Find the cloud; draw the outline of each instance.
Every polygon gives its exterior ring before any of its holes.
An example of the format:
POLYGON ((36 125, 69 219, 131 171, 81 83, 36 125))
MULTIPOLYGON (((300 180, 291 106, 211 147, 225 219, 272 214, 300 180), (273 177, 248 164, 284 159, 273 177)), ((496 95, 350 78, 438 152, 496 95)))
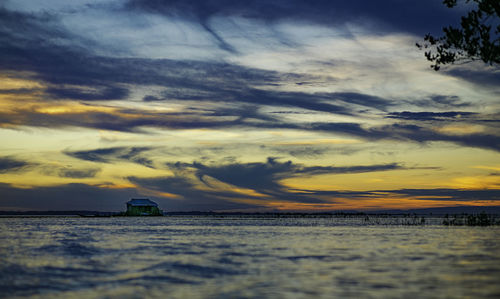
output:
POLYGON ((480 133, 474 134, 452 135, 443 134, 426 128, 421 126, 400 124, 394 124, 392 125, 379 127, 371 129, 370 131, 381 137, 385 135, 387 136, 384 138, 407 140, 419 142, 442 141, 455 143, 460 145, 500 151, 500 137, 495 135, 480 133))
POLYGON ((328 147, 322 146, 310 146, 290 145, 284 146, 277 146, 269 147, 269 149, 275 152, 280 153, 284 153, 296 157, 317 157, 325 155, 327 153, 332 151, 332 149, 328 147))
MULTIPOLYGON (((199 211, 247 209, 253 210, 267 207, 255 200, 253 204, 231 201, 252 198, 240 194, 218 190, 199 190, 187 179, 178 177, 160 178, 133 178, 129 180, 142 188, 166 192, 171 192, 182 195, 182 199, 171 199, 163 197, 153 196, 149 193, 140 192, 135 188, 117 188, 104 185, 68 184, 27 189, 23 188, 17 188, 8 184, 0 183, 0 210, 64 210, 125 211, 125 202, 134 197, 148 197, 157 202, 164 211, 199 211)), ((355 201, 372 199, 383 200, 390 194, 409 197, 413 200, 431 200, 444 202, 453 201, 463 201, 463 204, 480 201, 500 201, 500 190, 471 190, 449 189, 400 189, 398 190, 347 191, 330 191, 296 190, 295 191, 307 191, 307 195, 302 195, 302 203, 311 203, 307 200, 316 197, 329 197, 330 210, 335 210, 335 198, 349 199, 355 201)), ((282 202, 300 200, 300 196, 296 194, 292 199, 284 197, 278 199, 282 202)), ((268 198, 268 202, 273 202, 273 198, 268 198)), ((255 198, 262 202, 263 197, 255 198)), ((382 204, 380 209, 384 209, 382 204)))
POLYGON ((12 157, 6 156, 2 157, 0 157, 0 173, 18 172, 21 171, 25 170, 29 167, 33 165, 32 164, 26 161, 19 160, 12 157))
MULTIPOLYGON (((34 75, 19 74, 41 80, 48 85, 39 97, 41 104, 45 100, 91 101, 102 100, 129 100, 133 86, 158 86, 162 89, 155 94, 141 95, 145 103, 165 102, 191 106, 195 101, 202 109, 196 110, 187 107, 176 113, 163 113, 136 108, 115 108, 113 112, 96 110, 79 113, 70 110, 62 113, 52 114, 44 113, 30 107, 17 107, 11 111, 0 112, 1 126, 82 127, 130 132, 141 132, 141 127, 155 127, 173 129, 221 128, 263 128, 317 131, 349 135, 371 140, 389 139, 419 142, 444 141, 469 146, 498 150, 498 138, 490 134, 473 134, 457 136, 446 135, 425 127, 398 123, 375 127, 360 124, 367 112, 360 112, 360 108, 373 108, 385 112, 396 104, 394 100, 360 92, 312 92, 269 89, 282 84, 307 82, 315 77, 305 74, 292 74, 246 67, 218 61, 184 61, 168 59, 124 58, 97 56, 81 45, 85 40, 66 31, 52 14, 39 15, 14 12, 0 8, 1 19, 0 68, 4 70, 34 72, 34 75), (300 123, 278 114, 264 113, 262 107, 290 107, 308 113, 312 111, 320 113, 356 117, 359 122, 324 122, 300 123)), ((321 23, 326 11, 335 11, 334 15, 343 10, 365 14, 372 5, 364 3, 322 2, 315 6, 300 0, 285 6, 281 12, 267 12, 262 3, 254 0, 244 4, 221 1, 183 3, 175 1, 131 1, 127 7, 134 10, 189 16, 208 21, 214 15, 238 15, 245 12, 245 17, 278 20, 287 16, 321 23)), ((388 112, 388 118, 404 121, 458 119, 459 113, 462 118, 473 116, 472 112, 448 111, 439 112, 388 112)), ((429 98, 413 101, 414 105, 429 105, 436 108, 465 107, 469 105, 456 96, 433 95, 429 98)), ((269 2, 269 7, 283 7, 282 2, 269 2)), ((386 16, 381 8, 373 16, 386 16)), ((418 5, 422 13, 428 9, 418 5)), ((403 5, 396 1, 390 5, 403 5)))
POLYGON ((384 199, 404 197, 408 200, 421 200, 474 202, 488 200, 500 200, 500 190, 425 189, 372 190, 362 191, 326 191, 289 188, 280 182, 286 178, 331 174, 359 173, 408 169, 396 163, 376 165, 349 166, 345 167, 327 166, 306 166, 289 162, 280 162, 273 158, 268 158, 267 162, 211 164, 210 165, 197 162, 189 163, 167 163, 168 167, 174 172, 175 177, 145 178, 129 177, 130 181, 139 187, 160 192, 166 192, 178 195, 189 205, 213 207, 211 209, 230 208, 223 203, 253 202, 245 208, 264 208, 276 203, 326 204, 333 210, 336 204, 351 199, 353 207, 357 205, 357 201, 362 202, 375 200, 382 209, 384 199), (221 182, 228 185, 257 192, 238 192, 225 185, 223 186, 215 182, 221 182))
MULTIPOLYGON (((13 112, 0 112, 1 125, 26 125, 52 127, 64 127, 75 126, 129 132, 141 132, 141 127, 154 127, 180 130, 185 129, 207 128, 220 129, 227 128, 282 129, 324 132, 328 133, 352 136, 372 141, 381 140, 392 140, 423 143, 435 141, 451 142, 459 145, 500 151, 500 137, 491 133, 474 132, 466 134, 450 135, 440 132, 424 124, 420 125, 401 122, 378 126, 369 126, 354 122, 296 122, 291 119, 283 119, 263 114, 257 109, 246 109, 242 108, 232 109, 223 108, 219 111, 192 111, 188 113, 168 113, 130 109, 125 109, 108 112, 93 111, 85 112, 65 112, 54 114, 49 114, 38 111, 17 109, 13 112), (233 116, 232 120, 227 116, 233 116)), ((426 113, 396 112, 389 113, 390 118, 406 121, 411 120, 458 120, 458 115, 465 115, 465 118, 478 115, 467 112, 453 112, 426 113)), ((498 121, 494 119, 483 123, 489 124, 498 121)), ((87 153, 81 152, 82 157, 93 152, 87 153)), ((103 155, 110 154, 104 150, 103 155)), ((98 157, 100 152, 95 153, 98 157)))
POLYGON ((63 168, 58 171, 58 175, 61 177, 68 178, 90 178, 95 177, 100 170, 99 168, 83 169, 79 169, 63 168))
POLYGON ((295 157, 300 158, 316 158, 321 157, 327 155, 340 155, 345 156, 354 154, 360 151, 362 149, 360 147, 335 144, 328 145, 328 141, 326 142, 320 141, 316 143, 312 141, 310 145, 308 144, 301 144, 287 143, 267 146, 262 144, 261 148, 269 150, 280 155, 285 154, 295 157))
POLYGON ((388 107, 394 104, 393 101, 375 96, 360 93, 352 92, 337 92, 329 94, 329 95, 342 101, 349 104, 355 104, 366 107, 370 107, 385 111, 388 107))
POLYGON ((305 177, 326 174, 335 174, 358 173, 404 169, 405 168, 396 163, 376 165, 339 167, 335 166, 304 166, 300 164, 295 164, 290 161, 284 162, 280 162, 270 156, 265 163, 260 162, 248 163, 233 163, 218 165, 207 165, 199 162, 187 163, 168 163, 167 166, 174 171, 193 169, 196 177, 203 183, 209 186, 211 185, 206 178, 210 177, 224 183, 243 188, 254 190, 260 193, 269 195, 281 200, 294 200, 311 202, 318 200, 293 193, 280 183, 281 180, 294 177, 305 177))
POLYGON ((324 174, 337 174, 360 173, 373 172, 395 170, 404 169, 406 168, 396 163, 388 163, 390 164, 385 164, 362 166, 348 166, 344 167, 328 166, 324 166, 304 167, 300 169, 297 169, 296 174, 297 175, 303 174, 308 176, 324 174))
POLYGON ((233 192, 215 189, 211 190, 200 188, 196 182, 187 177, 182 177, 176 176, 174 177, 146 178, 130 177, 128 179, 142 189, 146 189, 151 191, 166 192, 177 195, 181 198, 177 200, 169 200, 169 206, 170 210, 197 211, 226 210, 231 209, 251 209, 261 206, 258 205, 240 202, 241 200, 245 200, 250 198, 258 200, 262 200, 262 198, 257 198, 250 195, 244 195, 233 192))
POLYGON ((353 200, 353 205, 355 205, 355 201, 362 200, 369 200, 374 199, 378 201, 382 201, 392 196, 405 197, 413 201, 423 201, 452 202, 461 201, 470 204, 477 204, 477 202, 494 201, 500 201, 500 190, 491 189, 469 190, 442 188, 438 188, 434 189, 407 189, 385 190, 350 191, 346 190, 341 191, 301 190, 307 192, 311 196, 331 196, 337 198, 341 198, 353 200))
POLYGON ((112 111, 98 111, 99 107, 92 111, 73 111, 69 109, 59 113, 48 113, 39 110, 35 110, 30 107, 22 108, 17 108, 13 111, 4 112, 0 112, 0 124, 4 126, 24 126, 47 127, 51 128, 78 127, 94 128, 99 129, 126 132, 141 132, 141 127, 152 127, 176 129, 215 128, 220 128, 240 126, 245 124, 240 120, 231 120, 203 117, 203 115, 194 115, 174 113, 165 113, 136 109, 119 109, 112 111))
POLYGON ((151 147, 113 147, 111 148, 106 148, 83 151, 66 151, 65 154, 72 157, 83 160, 87 161, 103 163, 110 163, 114 160, 124 160, 134 162, 143 165, 147 167, 153 167, 153 162, 149 159, 139 156, 144 152, 148 151, 152 149, 151 147))
POLYGON ((386 25, 376 27, 381 31, 388 28, 422 34, 432 31, 452 21, 455 15, 454 10, 448 10, 442 5, 433 1, 423 1, 412 3, 392 0, 375 3, 360 0, 348 1, 315 1, 314 3, 304 0, 286 1, 272 0, 263 2, 258 0, 240 1, 217 0, 211 1, 185 1, 173 0, 167 1, 145 0, 129 0, 127 7, 131 9, 160 14, 167 16, 181 16, 185 18, 194 20, 208 27, 212 18, 232 16, 261 20, 267 22, 274 22, 291 19, 300 22, 322 24, 330 26, 336 26, 357 20, 367 19, 386 25), (397 15, 393 11, 398 11, 397 15))
POLYGON ((284 188, 278 181, 286 176, 294 167, 290 161, 282 163, 276 161, 272 158, 268 158, 267 163, 253 163, 239 164, 239 163, 217 166, 209 166, 196 162, 194 162, 191 166, 196 169, 196 175, 202 182, 206 182, 203 177, 208 176, 232 185, 250 189, 257 190, 262 193, 266 193, 281 192, 284 188))
POLYGON ((500 137, 492 134, 476 133, 457 135, 448 135, 422 126, 411 124, 402 124, 398 123, 370 128, 363 128, 360 124, 354 123, 313 123, 309 125, 309 129, 334 133, 351 135, 371 140, 392 140, 409 141, 422 143, 434 141, 439 141, 450 142, 464 146, 474 147, 498 151, 500 151, 500 137))
POLYGON ((70 33, 57 22, 57 17, 46 13, 42 16, 10 11, 0 8, 0 69, 19 72, 24 70, 35 73, 34 77, 52 85, 46 89, 49 98, 83 100, 92 101, 125 99, 130 93, 126 84, 143 85, 157 85, 172 89, 169 94, 174 95, 177 90, 179 95, 190 90, 194 93, 222 94, 229 87, 235 89, 242 86, 268 85, 283 79, 284 75, 277 72, 254 69, 220 62, 186 61, 163 59, 137 58, 118 58, 99 56, 81 45, 90 43, 81 37, 70 33))
POLYGON ((43 211, 54 210, 81 210, 104 211, 116 211, 125 210, 125 204, 131 197, 142 197, 142 195, 132 188, 109 188, 105 186, 95 186, 77 183, 54 186, 40 187, 36 187, 28 189, 24 188, 17 188, 8 184, 0 183, 0 210, 39 210, 43 211))
POLYGON ((392 193, 419 198, 425 200, 454 201, 500 201, 500 190, 472 190, 450 189, 443 189, 406 189, 383 191, 384 192, 392 193))
POLYGON ((45 90, 49 94, 50 98, 57 99, 62 99, 83 100, 87 101, 102 100, 115 100, 124 99, 128 97, 129 93, 128 89, 115 86, 107 87, 109 86, 93 86, 93 89, 71 88, 49 88, 45 90))
POLYGON ((451 76, 459 78, 483 88, 484 89, 491 89, 499 91, 498 86, 498 82, 500 82, 500 69, 493 67, 483 67, 480 65, 475 67, 477 69, 466 67, 457 67, 444 71, 451 76))
POLYGON ((56 176, 62 178, 82 179, 89 178, 94 178, 102 170, 99 168, 75 168, 70 165, 66 166, 62 166, 57 163, 49 162, 45 164, 39 164, 36 169, 40 174, 48 176, 56 176))
POLYGON ((443 112, 414 112, 404 111, 402 112, 394 112, 388 113, 387 118, 399 119, 421 121, 441 121, 450 120, 477 115, 479 113, 467 112, 459 112, 455 111, 443 112))
POLYGON ((20 88, 16 89, 0 89, 0 94, 15 95, 27 95, 42 91, 42 89, 28 88, 20 88))
POLYGON ((117 147, 113 148, 111 148, 91 150, 87 151, 66 152, 67 155, 83 160, 95 162, 108 163, 110 162, 110 157, 115 157, 119 152, 123 150, 123 148, 117 147))
POLYGON ((450 108, 454 109, 468 107, 472 106, 472 104, 463 101, 460 97, 455 95, 451 96, 447 95, 434 95, 427 98, 409 101, 406 103, 413 105, 421 107, 429 108, 429 107, 441 109, 450 109, 450 108))
POLYGON ((153 95, 144 95, 144 101, 173 100, 188 100, 192 101, 244 103, 263 105, 294 107, 316 111, 345 114, 351 114, 350 110, 344 107, 346 103, 383 108, 389 104, 386 100, 374 96, 357 93, 310 93, 272 90, 256 88, 282 84, 289 81, 300 82, 314 79, 308 74, 291 74, 262 70, 220 62, 186 61, 163 59, 133 58, 114 58, 93 55, 79 46, 81 39, 66 32, 56 25, 53 20, 45 28, 43 22, 34 16, 2 10, 2 14, 8 19, 17 18, 25 29, 21 35, 15 33, 19 25, 14 22, 3 22, 4 43, 0 47, 0 68, 5 70, 26 71, 36 72, 35 78, 51 84, 45 91, 47 99, 63 99, 79 101, 114 100, 126 99, 130 96, 129 85, 157 85, 165 88, 160 97, 153 95), (33 46, 43 40, 40 46, 33 46), (60 39, 65 42, 55 42, 60 39))
MULTIPOLYGON (((234 86, 230 81, 225 83, 224 89, 220 87, 220 83, 213 86, 209 86, 205 83, 196 88, 185 90, 178 90, 174 89, 165 91, 162 95, 165 100, 200 100, 217 102, 238 103, 236 102, 258 105, 262 105, 299 108, 315 111, 343 114, 352 114, 350 109, 339 103, 339 96, 335 93, 311 93, 265 90, 241 86, 234 86)), ((370 98, 370 96, 359 94, 356 97, 353 92, 352 97, 355 104, 362 103, 362 98, 370 98)), ((364 103, 370 106, 378 104, 374 102, 366 101, 364 103)), ((347 97, 341 96, 342 101, 349 101, 347 97)), ((146 98, 150 101, 153 98, 146 98)), ((388 105, 385 102, 383 106, 388 105)), ((379 102, 383 102, 380 98, 379 102)))

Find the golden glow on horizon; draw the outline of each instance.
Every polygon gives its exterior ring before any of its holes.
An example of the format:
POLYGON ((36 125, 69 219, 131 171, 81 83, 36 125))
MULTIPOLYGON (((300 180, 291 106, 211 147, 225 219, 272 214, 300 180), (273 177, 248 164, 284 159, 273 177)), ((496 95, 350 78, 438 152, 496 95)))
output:
POLYGON ((452 182, 448 183, 451 188, 466 189, 478 190, 483 189, 500 189, 500 176, 467 176, 463 177, 454 178, 452 182))
POLYGON ((333 203, 303 203, 282 201, 266 202, 261 202, 265 207, 281 211, 332 211, 347 210, 367 211, 385 209, 397 209, 406 210, 411 209, 432 208, 451 207, 471 205, 482 206, 486 207, 491 206, 496 206, 499 204, 494 201, 487 202, 483 201, 472 201, 442 200, 430 200, 407 197, 393 196, 391 197, 369 198, 370 199, 360 198, 336 198, 332 199, 333 203))

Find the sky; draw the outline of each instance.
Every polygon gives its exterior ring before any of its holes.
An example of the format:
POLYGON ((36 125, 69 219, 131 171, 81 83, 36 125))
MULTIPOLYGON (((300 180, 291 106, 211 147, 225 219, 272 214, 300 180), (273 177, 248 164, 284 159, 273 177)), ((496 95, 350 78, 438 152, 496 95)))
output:
POLYGON ((448 9, 439 1, 248 0, 244 1, 212 0, 197 1, 157 0, 0 0, 0 210, 82 210, 121 211, 130 198, 151 198, 165 211, 364 211, 462 206, 500 206, 500 67, 476 63, 448 66, 435 72, 416 45, 428 33, 439 35, 443 26, 457 24, 467 7, 448 9))

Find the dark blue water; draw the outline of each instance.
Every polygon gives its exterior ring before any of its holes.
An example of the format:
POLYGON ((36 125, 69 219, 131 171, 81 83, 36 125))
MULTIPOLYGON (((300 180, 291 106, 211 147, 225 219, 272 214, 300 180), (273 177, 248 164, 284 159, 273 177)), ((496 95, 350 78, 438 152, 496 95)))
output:
POLYGON ((0 297, 95 298, 142 298, 146 297, 177 298, 394 298, 500 298, 500 227, 448 227, 430 224, 419 226, 397 225, 390 221, 379 225, 363 225, 362 219, 232 218, 198 217, 112 218, 81 218, 48 217, 44 218, 0 218, 0 297))

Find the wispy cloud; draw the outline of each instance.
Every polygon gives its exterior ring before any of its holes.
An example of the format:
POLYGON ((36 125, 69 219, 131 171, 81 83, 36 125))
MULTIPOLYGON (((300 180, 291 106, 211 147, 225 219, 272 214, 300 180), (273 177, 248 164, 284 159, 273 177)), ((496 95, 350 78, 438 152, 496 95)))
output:
POLYGON ((402 119, 406 120, 427 121, 442 121, 459 118, 466 117, 466 118, 472 116, 477 115, 477 113, 469 112, 459 112, 455 111, 443 112, 414 112, 404 111, 402 112, 392 112, 388 114, 387 118, 402 119))
POLYGON ((0 157, 0 173, 17 172, 25 170, 33 165, 32 163, 14 158, 15 157, 3 156, 5 157, 0 157))
MULTIPOLYGON (((323 191, 292 187, 286 183, 302 178, 313 181, 324 176, 377 178, 396 171, 423 173, 465 173, 471 172, 467 161, 477 159, 476 165, 489 164, 500 150, 498 98, 498 69, 471 64, 458 66, 437 73, 430 70, 413 43, 427 33, 440 31, 443 26, 459 20, 458 13, 433 0, 407 2, 398 0, 376 1, 308 1, 304 0, 194 1, 165 0, 53 1, 7 0, 0 5, 0 134, 2 139, 0 163, 1 187, 11 198, 20 198, 19 207, 41 208, 35 201, 36 195, 53 199, 53 206, 68 206, 63 192, 79 192, 100 198, 110 197, 107 208, 120 204, 127 193, 154 197, 174 208, 185 210, 235 209, 272 207, 282 203, 331 205, 375 199, 382 202, 385 196, 407 200, 430 198, 440 202, 445 197, 464 202, 495 195, 495 191, 474 193, 463 190, 447 189, 445 183, 437 189, 383 188, 355 188, 366 191, 335 190, 322 184, 323 191), (432 157, 436 164, 428 163, 428 155, 437 155, 444 147, 453 149, 463 165, 432 157), (24 171, 33 176, 40 175, 39 185, 23 191, 15 186, 34 186, 17 174, 24 171), (130 170, 108 176, 125 165, 130 170), (342 156, 342 166, 332 163, 337 156, 342 156), (412 149, 420 152, 409 159, 412 149), (430 165, 426 167, 410 167, 405 165, 430 165)), ((81 207, 100 203, 92 198, 86 205, 83 195, 75 199, 81 207)), ((4 199, 4 207, 14 207, 4 199)))
POLYGON ((44 175, 57 176, 63 178, 81 179, 88 178, 93 178, 102 170, 99 168, 83 168, 65 167, 50 165, 41 165, 39 168, 41 169, 41 173, 44 175))
MULTIPOLYGON (((213 188, 211 181, 213 179, 226 184, 254 191, 260 194, 264 194, 275 200, 279 200, 303 202, 322 202, 322 200, 292 190, 282 184, 281 181, 288 178, 299 177, 307 177, 326 174, 340 174, 361 173, 385 171, 404 169, 404 167, 395 163, 389 164, 372 165, 338 166, 307 166, 296 164, 291 161, 281 162, 274 158, 269 157, 265 163, 260 162, 248 163, 236 163, 208 165, 199 162, 187 163, 168 163, 167 166, 176 173, 180 174, 183 182, 188 178, 193 182, 188 186, 184 184, 183 187, 189 187, 189 189, 200 189, 199 182, 208 187, 213 188), (194 178, 198 178, 198 182, 194 181, 194 178)), ((146 182, 150 180, 133 179, 134 182, 146 182)), ((170 192, 175 189, 164 189, 170 192)))
MULTIPOLYGON (((140 156, 144 152, 153 149, 149 147, 114 147, 112 148, 107 148, 91 150, 83 151, 66 151, 65 154, 82 160, 94 162, 105 163, 109 163, 115 160, 124 160, 133 162, 149 167, 153 167, 153 162, 147 158, 140 156)), ((72 173, 70 170, 66 173, 72 173)))

